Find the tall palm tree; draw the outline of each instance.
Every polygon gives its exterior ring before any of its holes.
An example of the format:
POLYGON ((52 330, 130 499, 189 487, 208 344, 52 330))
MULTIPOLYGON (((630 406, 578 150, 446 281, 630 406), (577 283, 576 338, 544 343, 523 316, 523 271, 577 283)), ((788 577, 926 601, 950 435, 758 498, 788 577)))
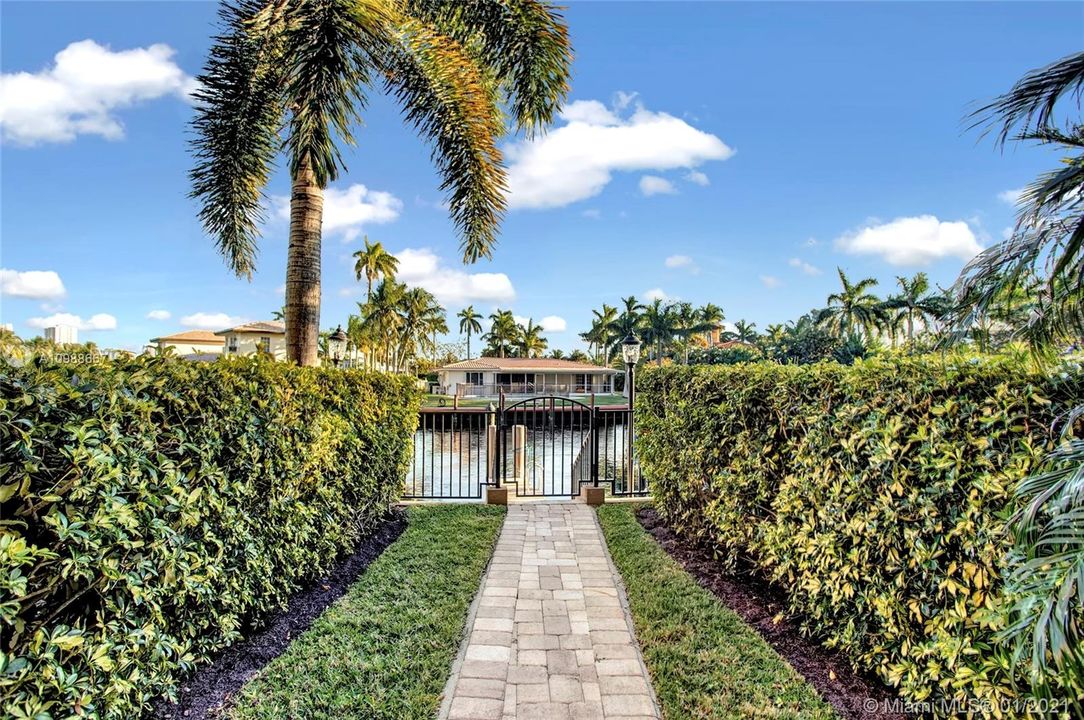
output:
POLYGON ((399 262, 397 258, 385 250, 380 242, 371 243, 365 235, 364 240, 364 249, 354 252, 356 279, 360 281, 364 276, 367 281, 367 291, 366 300, 368 301, 372 294, 372 283, 379 278, 394 278, 399 262))
POLYGON ((596 343, 601 345, 602 354, 604 361, 608 360, 610 346, 614 339, 611 329, 612 324, 617 318, 618 313, 616 308, 604 303, 601 310, 592 310, 594 317, 592 321, 592 332, 597 325, 597 339, 596 343))
POLYGON ((456 316, 460 319, 459 328, 460 333, 465 333, 467 338, 467 359, 471 358, 470 343, 472 333, 482 333, 482 328, 480 322, 483 316, 475 311, 472 304, 460 311, 456 316))
MULTIPOLYGON (((622 308, 618 316, 609 326, 611 341, 610 355, 617 352, 622 340, 631 333, 642 332, 642 312, 646 307, 634 296, 629 296, 622 299, 622 308)), ((611 360, 609 356, 605 359, 607 363, 611 360)))
POLYGON ((899 311, 900 319, 905 323, 907 342, 913 342, 916 318, 922 326, 928 325, 929 321, 936 318, 945 310, 945 298, 939 294, 930 292, 930 285, 926 273, 918 272, 912 278, 897 277, 900 293, 889 298, 884 303, 885 309, 899 311))
MULTIPOLYGON (((1059 129, 1054 112, 1064 96, 1076 96, 1070 108, 1078 113, 1084 90, 1084 53, 1078 53, 1026 74, 1009 92, 977 111, 972 119, 997 132, 997 143, 1002 146, 1011 138, 1061 149, 1061 166, 1039 176, 1024 192, 1019 202, 1017 222, 1009 239, 982 252, 964 268, 954 288, 959 301, 953 319, 958 330, 1009 310, 1022 289, 1036 298, 1022 332, 1041 357, 1049 357, 1084 338, 1084 123, 1077 117, 1059 129)), ((1084 585, 1084 537, 1080 520, 1084 513, 1084 441, 1079 433, 1084 411, 1082 402, 1065 417, 1062 442, 1047 457, 1043 471, 1022 481, 1015 491, 1022 508, 1013 518, 1015 570, 1007 576, 1007 595, 1016 599, 1004 638, 1012 644, 1014 660, 1027 666, 1036 692, 1052 695, 1061 678, 1077 696, 1072 700, 1074 717, 1082 714, 1080 695, 1084 666, 1084 630, 1081 625, 1081 589, 1084 585)))
POLYGON ((435 334, 448 331, 444 307, 440 306, 431 292, 422 288, 411 288, 402 294, 397 310, 400 319, 398 324, 399 330, 395 366, 400 369, 406 367, 409 361, 436 349, 435 334))
POLYGON ((641 329, 643 341, 649 345, 654 345, 656 365, 661 366, 664 350, 672 344, 678 321, 672 307, 668 305, 663 305, 661 299, 656 299, 645 308, 642 314, 641 329))
POLYGON ((449 3, 432 0, 224 0, 220 13, 220 29, 199 80, 194 121, 192 195, 200 203, 200 219, 237 276, 252 278, 263 212, 263 193, 278 153, 286 151, 292 186, 286 280, 287 360, 304 365, 316 365, 320 309, 321 241, 324 189, 344 171, 342 149, 355 143, 351 132, 370 92, 380 86, 403 106, 406 119, 433 145, 433 159, 442 176, 451 215, 461 234, 465 262, 491 255, 504 205, 505 170, 497 139, 504 133, 506 112, 517 128, 531 135, 550 123, 567 93, 571 59, 567 30, 557 9, 543 1, 449 3))
POLYGON ((519 354, 522 357, 538 357, 545 351, 548 346, 548 340, 541 335, 542 327, 533 323, 533 319, 528 319, 527 324, 518 326, 518 337, 516 341, 519 354))
POLYGON ((884 318, 884 312, 879 298, 868 291, 878 283, 875 278, 866 278, 854 283, 849 280, 841 268, 837 269, 842 288, 841 292, 828 295, 828 307, 818 313, 817 321, 829 329, 839 337, 852 336, 858 331, 868 338, 881 324, 884 318))
POLYGON ((756 323, 749 323, 743 320, 739 320, 734 323, 734 330, 724 333, 723 336, 726 340, 750 344, 754 343, 758 336, 756 329, 756 323))
POLYGON ((700 311, 688 302, 680 302, 673 306, 674 324, 674 333, 681 341, 684 364, 689 365, 689 348, 693 337, 710 329, 710 325, 703 323, 700 311))
POLYGON ((487 351, 496 352, 500 358, 505 358, 507 352, 518 337, 518 326, 511 311, 498 309, 489 316, 491 323, 490 330, 483 338, 488 344, 487 351))
POLYGON ((709 302, 699 309, 701 323, 706 326, 704 330, 708 333, 709 341, 709 346, 714 346, 715 331, 722 326, 725 316, 721 307, 709 302))

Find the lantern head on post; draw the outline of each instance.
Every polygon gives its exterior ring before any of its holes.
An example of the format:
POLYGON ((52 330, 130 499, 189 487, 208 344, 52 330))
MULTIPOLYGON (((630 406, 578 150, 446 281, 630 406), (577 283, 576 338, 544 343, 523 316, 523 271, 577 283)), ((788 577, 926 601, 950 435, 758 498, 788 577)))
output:
POLYGON ((622 342, 622 353, 624 361, 628 365, 633 366, 639 361, 641 344, 640 340, 630 331, 622 342))
POLYGON ((347 336, 340 325, 331 333, 328 339, 328 353, 334 365, 338 367, 342 359, 345 352, 347 340, 347 336))

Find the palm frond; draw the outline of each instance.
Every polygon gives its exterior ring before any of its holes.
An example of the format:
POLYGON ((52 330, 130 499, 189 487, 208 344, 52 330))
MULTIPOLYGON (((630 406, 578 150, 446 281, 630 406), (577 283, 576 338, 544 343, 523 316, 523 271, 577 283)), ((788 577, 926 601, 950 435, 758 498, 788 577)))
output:
POLYGON ((1051 126, 1055 108, 1060 99, 1067 94, 1074 96, 1079 100, 1084 89, 1084 52, 1065 57, 1045 67, 1031 71, 1015 84, 1009 92, 1000 96, 971 114, 972 128, 986 126, 986 132, 997 130, 997 142, 1002 145, 1015 134, 1024 135, 1036 129, 1051 126))
POLYGON ((285 0, 267 3, 252 0, 239 0, 223 4, 219 14, 222 33, 216 37, 203 72, 198 77, 199 89, 195 92, 196 112, 192 124, 195 137, 191 142, 195 163, 189 175, 192 188, 190 196, 199 202, 199 217, 205 230, 215 238, 216 246, 236 275, 251 278, 256 264, 258 229, 263 222, 264 188, 273 169, 274 158, 280 147, 278 135, 284 112, 284 75, 283 60, 288 23, 285 0))
POLYGON ((505 204, 505 173, 501 154, 496 144, 503 128, 493 80, 484 76, 469 54, 453 39, 418 21, 404 20, 400 25, 395 44, 383 59, 388 89, 401 103, 407 118, 434 146, 432 157, 443 179, 441 189, 450 193, 449 204, 453 220, 463 236, 462 244, 465 262, 475 262, 481 257, 490 257, 505 204))
POLYGON ((447 2, 443 0, 413 0, 409 4, 411 11, 467 47, 477 47, 480 59, 500 81, 509 111, 520 130, 531 136, 551 123, 568 93, 572 54, 567 28, 557 7, 549 3, 535 0, 472 0, 464 2, 447 2))
POLYGON ((287 92, 292 106, 288 139, 292 175, 296 176, 303 163, 311 168, 317 185, 324 187, 338 176, 340 169, 345 169, 335 135, 349 146, 354 144, 350 126, 360 121, 359 111, 366 103, 364 88, 369 85, 375 64, 372 53, 385 44, 391 29, 391 18, 381 2, 342 3, 337 0, 311 0, 298 6, 287 40, 288 80, 287 92))

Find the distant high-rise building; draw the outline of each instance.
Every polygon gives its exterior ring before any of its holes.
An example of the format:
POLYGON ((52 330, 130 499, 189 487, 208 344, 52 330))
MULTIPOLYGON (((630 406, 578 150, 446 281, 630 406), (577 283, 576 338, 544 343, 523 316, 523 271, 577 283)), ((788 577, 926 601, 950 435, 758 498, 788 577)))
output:
POLYGON ((77 328, 66 325, 58 325, 45 328, 44 333, 45 339, 58 345, 71 344, 78 344, 78 333, 77 328))

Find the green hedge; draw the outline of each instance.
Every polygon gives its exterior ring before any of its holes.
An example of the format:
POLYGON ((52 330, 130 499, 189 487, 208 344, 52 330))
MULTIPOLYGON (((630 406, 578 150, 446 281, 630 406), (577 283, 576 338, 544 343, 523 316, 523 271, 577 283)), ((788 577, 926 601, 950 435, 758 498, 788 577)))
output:
POLYGON ((195 363, 168 358, 141 359, 62 366, 37 360, 16 368, 0 360, 0 707, 5 717, 64 717, 83 713, 110 718, 134 718, 162 693, 171 693, 180 675, 238 638, 242 630, 285 601, 305 581, 324 572, 378 522, 400 493, 416 419, 418 397, 409 378, 302 368, 256 359, 195 363))
POLYGON ((799 367, 762 363, 723 367, 676 367, 646 372, 639 384, 637 415, 640 454, 659 512, 679 531, 713 546, 726 567, 762 573, 788 591, 791 611, 803 621, 805 630, 847 654, 858 668, 875 672, 908 699, 965 699, 999 702, 1022 693, 995 638, 1007 605, 1000 579, 1010 541, 1004 526, 1014 507, 1010 492, 1031 471, 1051 441, 1051 424, 1067 405, 1084 397, 1084 377, 1042 374, 1014 360, 932 356, 867 360, 850 367, 828 364, 799 367))

